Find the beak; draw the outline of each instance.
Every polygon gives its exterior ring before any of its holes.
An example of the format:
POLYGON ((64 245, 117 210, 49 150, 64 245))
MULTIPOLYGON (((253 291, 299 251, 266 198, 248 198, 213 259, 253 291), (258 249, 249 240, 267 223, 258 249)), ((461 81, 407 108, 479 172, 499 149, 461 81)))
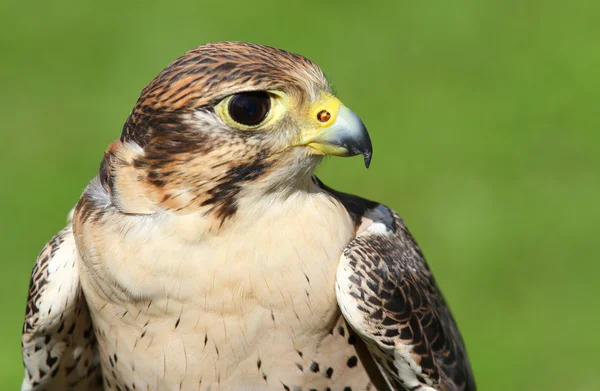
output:
POLYGON ((363 123, 357 115, 334 97, 328 97, 325 101, 318 105, 313 112, 318 124, 318 129, 302 133, 302 144, 311 147, 323 154, 328 155, 348 157, 363 154, 365 166, 368 168, 370 164, 372 156, 372 144, 368 133, 363 123))

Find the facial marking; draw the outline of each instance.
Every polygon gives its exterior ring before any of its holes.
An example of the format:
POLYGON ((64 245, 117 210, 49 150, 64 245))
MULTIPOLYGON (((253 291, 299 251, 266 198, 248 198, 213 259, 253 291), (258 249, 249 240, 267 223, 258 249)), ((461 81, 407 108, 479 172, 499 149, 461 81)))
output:
POLYGON ((122 144, 138 145, 140 154, 125 163, 114 150, 107 153, 101 169, 101 179, 104 186, 118 196, 120 206, 125 207, 128 197, 137 200, 129 205, 139 205, 140 189, 146 192, 145 213, 149 204, 155 204, 156 210, 167 210, 177 213, 201 210, 222 221, 234 216, 239 206, 239 198, 253 189, 267 189, 270 176, 273 181, 289 181, 299 174, 308 177, 320 158, 298 150, 290 150, 309 114, 313 122, 330 120, 334 113, 319 115, 310 113, 312 105, 330 89, 319 67, 304 57, 281 50, 247 43, 222 42, 201 46, 188 52, 167 66, 142 92, 134 109, 126 121, 120 140, 122 144), (118 184, 132 184, 129 189, 114 189, 115 177, 119 177, 118 184))

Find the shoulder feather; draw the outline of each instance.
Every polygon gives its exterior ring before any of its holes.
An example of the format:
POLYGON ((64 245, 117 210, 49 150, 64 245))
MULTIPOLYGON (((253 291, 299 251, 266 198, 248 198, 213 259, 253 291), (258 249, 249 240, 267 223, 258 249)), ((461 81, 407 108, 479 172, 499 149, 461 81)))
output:
POLYGON ((77 265, 78 256, 72 229, 69 225, 52 238, 43 249, 37 259, 32 272, 22 336, 22 346, 25 375, 21 390, 63 389, 84 390, 102 389, 101 369, 97 354, 96 342, 93 327, 86 303, 81 290, 77 265))
POLYGON ((464 344, 454 319, 431 272, 419 247, 399 215, 386 206, 351 195, 337 192, 319 183, 321 187, 328 191, 342 202, 356 223, 357 236, 344 250, 337 272, 336 291, 339 306, 346 320, 366 344, 371 355, 392 388, 414 390, 472 391, 476 389, 472 372, 464 344))

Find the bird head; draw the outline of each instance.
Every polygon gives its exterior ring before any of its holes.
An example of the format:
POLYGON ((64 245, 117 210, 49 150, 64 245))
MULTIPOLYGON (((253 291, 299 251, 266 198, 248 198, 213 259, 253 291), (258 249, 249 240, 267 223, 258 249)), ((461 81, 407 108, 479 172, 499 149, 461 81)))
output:
POLYGON ((371 159, 372 149, 370 138, 361 120, 334 96, 320 68, 313 62, 299 55, 260 45, 236 42, 221 42, 203 45, 186 53, 168 66, 143 90, 125 125, 120 139, 108 148, 100 170, 100 179, 104 188, 109 191, 114 205, 124 213, 147 214, 162 210, 180 213, 203 210, 223 220, 235 214, 241 198, 303 187, 311 181, 312 173, 325 155, 342 156, 363 155, 367 168, 371 159))

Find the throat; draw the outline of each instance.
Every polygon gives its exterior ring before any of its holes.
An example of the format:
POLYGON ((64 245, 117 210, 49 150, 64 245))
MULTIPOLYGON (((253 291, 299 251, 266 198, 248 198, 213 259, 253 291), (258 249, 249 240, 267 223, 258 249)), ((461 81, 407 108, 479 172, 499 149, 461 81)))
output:
POLYGON ((173 342, 181 343, 183 351, 204 357, 201 368, 221 365, 224 373, 235 370, 236 358, 252 353, 253 366, 260 351, 288 340, 285 352, 295 355, 294 347, 312 343, 315 335, 326 335, 339 315, 335 293, 336 270, 343 250, 355 236, 355 225, 345 209, 334 197, 315 186, 307 191, 297 191, 283 198, 280 194, 266 195, 256 200, 242 199, 238 212, 218 230, 211 230, 212 223, 200 212, 183 215, 159 213, 148 216, 104 216, 103 224, 96 226, 93 237, 81 236, 89 242, 80 248, 91 249, 83 257, 84 275, 82 284, 96 323, 107 329, 116 321, 120 324, 118 338, 101 341, 101 345, 110 350, 117 346, 127 346, 128 352, 140 346, 139 362, 163 363, 186 354, 178 350, 175 358, 163 357, 162 345, 174 348, 173 342), (102 251, 95 251, 95 243, 102 243, 102 251))
POLYGON ((279 287, 305 296, 304 285, 314 283, 331 288, 329 293, 334 294, 335 272, 343 250, 355 236, 355 225, 343 205, 334 197, 314 185, 306 189, 294 191, 284 196, 280 193, 266 193, 261 197, 244 197, 240 199, 236 214, 222 223, 203 210, 182 215, 163 211, 147 216, 125 215, 105 215, 97 238, 91 238, 86 248, 101 240, 106 249, 89 259, 89 266, 109 284, 117 287, 129 297, 150 299, 157 303, 161 298, 183 302, 196 302, 198 297, 208 298, 214 293, 213 286, 223 290, 221 294, 215 296, 215 302, 204 300, 207 310, 224 309, 224 305, 234 310, 241 300, 255 299, 278 306, 285 304, 271 290, 279 291, 279 287), (127 254, 126 259, 109 254, 127 254), (223 302, 223 295, 231 298, 223 302), (118 232, 128 232, 125 237, 118 232))
POLYGON ((227 277, 219 282, 230 289, 232 302, 257 301, 266 307, 284 309, 292 304, 297 308, 306 307, 305 300, 313 300, 311 310, 325 314, 336 307, 334 290, 336 270, 343 250, 354 237, 354 224, 345 209, 336 199, 318 189, 313 192, 298 191, 281 200, 277 195, 267 196, 250 204, 241 204, 237 214, 220 233, 211 238, 206 242, 218 263, 213 265, 215 275, 220 275, 225 270, 229 270, 227 277), (313 287, 320 287, 316 293, 313 287))

